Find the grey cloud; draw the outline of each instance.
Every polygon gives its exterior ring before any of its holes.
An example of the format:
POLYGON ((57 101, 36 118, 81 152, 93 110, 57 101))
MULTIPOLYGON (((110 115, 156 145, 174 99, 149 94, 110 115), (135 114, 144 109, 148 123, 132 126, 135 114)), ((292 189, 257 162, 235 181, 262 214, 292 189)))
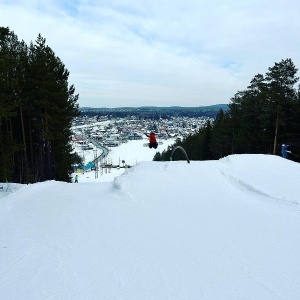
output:
POLYGON ((39 32, 46 38, 49 45, 62 60, 70 71, 70 83, 74 83, 77 90, 80 94, 79 106, 92 106, 183 105, 191 106, 227 103, 238 90, 246 88, 253 76, 258 73, 263 73, 276 62, 286 58, 292 58, 296 66, 300 64, 299 43, 297 37, 300 25, 299 18, 299 5, 297 0, 279 1, 236 1, 232 0, 218 1, 165 1, 124 1, 92 1, 84 0, 73 2, 52 0, 42 7, 39 1, 20 1, 15 4, 0 3, 0 17, 3 26, 7 26, 28 43, 36 38, 39 32))

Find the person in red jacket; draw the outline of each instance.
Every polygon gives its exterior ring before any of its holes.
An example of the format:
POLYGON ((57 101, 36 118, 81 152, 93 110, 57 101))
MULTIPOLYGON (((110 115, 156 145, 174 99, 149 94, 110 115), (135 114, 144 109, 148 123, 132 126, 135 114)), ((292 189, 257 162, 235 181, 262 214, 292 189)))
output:
POLYGON ((153 148, 156 149, 158 145, 157 140, 156 142, 156 137, 154 133, 155 132, 151 132, 150 135, 149 135, 145 133, 145 134, 149 139, 149 145, 148 143, 149 148, 153 148))

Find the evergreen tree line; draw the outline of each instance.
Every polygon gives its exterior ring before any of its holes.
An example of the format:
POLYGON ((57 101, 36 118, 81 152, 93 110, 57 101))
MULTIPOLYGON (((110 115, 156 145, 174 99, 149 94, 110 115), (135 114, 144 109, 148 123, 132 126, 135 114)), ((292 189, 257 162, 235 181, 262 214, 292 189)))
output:
MULTIPOLYGON (((281 61, 270 68, 265 75, 257 74, 251 81, 246 90, 237 92, 231 99, 229 105, 229 110, 225 112, 221 109, 212 123, 209 122, 195 134, 188 136, 182 140, 178 139, 173 146, 182 146, 186 151, 191 160, 205 160, 218 159, 231 154, 243 154, 247 153, 251 154, 255 153, 281 155, 281 148, 282 142, 289 145, 288 159, 300 162, 300 88, 294 88, 299 78, 296 76, 297 70, 291 59, 287 59, 281 61)), ((170 160, 172 146, 169 149, 161 153, 157 152, 153 160, 170 160)), ((174 159, 184 159, 183 154, 179 151, 174 153, 174 159)))
POLYGON ((52 180, 70 181, 71 167, 76 158, 71 152, 70 140, 71 136, 71 123, 74 117, 79 115, 77 100, 74 85, 68 86, 68 79, 69 73, 62 62, 55 54, 51 48, 46 45, 46 40, 39 35, 33 45, 32 41, 28 47, 24 41, 19 41, 17 36, 8 28, 0 27, 0 164, 0 181, 23 183, 28 183, 52 180))
POLYGON ((227 109, 227 105, 217 105, 198 107, 180 107, 176 106, 168 107, 131 107, 109 108, 81 108, 81 116, 85 116, 90 117, 98 116, 99 117, 104 116, 120 118, 133 117, 137 117, 141 119, 150 119, 154 120, 165 119, 169 119, 172 117, 185 117, 194 118, 203 117, 214 118, 220 109, 220 107, 224 107, 225 111, 227 109))

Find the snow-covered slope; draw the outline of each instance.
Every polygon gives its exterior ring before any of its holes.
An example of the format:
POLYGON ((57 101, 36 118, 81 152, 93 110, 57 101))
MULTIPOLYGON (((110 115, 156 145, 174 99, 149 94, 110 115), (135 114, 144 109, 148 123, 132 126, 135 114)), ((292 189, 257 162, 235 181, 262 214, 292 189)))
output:
POLYGON ((53 181, 24 186, 0 199, 0 299, 300 299, 300 235, 299 187, 300 165, 272 155, 233 155, 217 161, 193 162, 141 162, 111 182, 71 184, 53 181))

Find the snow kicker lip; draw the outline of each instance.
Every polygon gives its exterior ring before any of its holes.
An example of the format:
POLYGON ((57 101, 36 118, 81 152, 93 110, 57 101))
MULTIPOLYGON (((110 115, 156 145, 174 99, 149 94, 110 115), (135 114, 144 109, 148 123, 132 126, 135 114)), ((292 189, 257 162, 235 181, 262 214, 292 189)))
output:
POLYGON ((259 195, 273 200, 280 201, 280 203, 287 205, 299 205, 299 202, 296 200, 283 197, 279 196, 275 196, 269 193, 262 190, 258 187, 256 187, 233 175, 220 169, 220 173, 225 177, 227 181, 231 182, 235 187, 241 189, 239 190, 244 190, 248 192, 257 194, 259 195))

